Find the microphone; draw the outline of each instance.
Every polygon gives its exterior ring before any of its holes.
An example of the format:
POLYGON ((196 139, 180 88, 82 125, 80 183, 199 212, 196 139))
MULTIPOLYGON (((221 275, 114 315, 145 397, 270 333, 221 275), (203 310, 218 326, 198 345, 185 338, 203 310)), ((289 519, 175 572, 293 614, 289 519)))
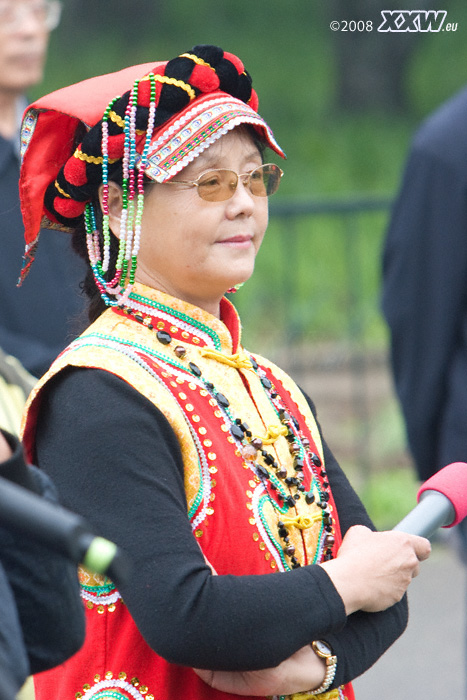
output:
POLYGON ((0 524, 33 539, 38 542, 67 557, 77 564, 82 564, 90 570, 96 573, 108 575, 117 586, 129 577, 129 561, 126 554, 111 541, 95 535, 88 524, 83 518, 59 505, 49 501, 30 491, 1 477, 0 478, 0 524))
POLYGON ((467 463, 455 462, 444 467, 427 480, 420 488, 417 495, 418 505, 392 529, 429 538, 430 538, 439 527, 451 527, 457 524, 467 516, 467 463))

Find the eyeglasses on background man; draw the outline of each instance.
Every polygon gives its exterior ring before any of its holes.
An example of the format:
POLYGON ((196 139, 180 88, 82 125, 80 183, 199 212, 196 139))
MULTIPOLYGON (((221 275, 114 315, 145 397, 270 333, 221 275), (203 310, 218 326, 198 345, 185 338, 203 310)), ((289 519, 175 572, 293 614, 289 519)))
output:
POLYGON ((0 31, 6 32, 20 28, 25 19, 33 17, 39 23, 43 25, 46 30, 51 31, 57 27, 59 23, 61 14, 61 2, 58 0, 0 0, 0 31))

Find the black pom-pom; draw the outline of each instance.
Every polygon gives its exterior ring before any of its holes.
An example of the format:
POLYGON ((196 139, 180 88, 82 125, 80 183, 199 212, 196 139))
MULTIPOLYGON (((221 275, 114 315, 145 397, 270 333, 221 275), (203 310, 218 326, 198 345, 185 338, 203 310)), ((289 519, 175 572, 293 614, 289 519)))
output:
POLYGON ((164 72, 166 76, 178 79, 188 83, 195 64, 192 59, 183 56, 172 59, 168 62, 164 72))
POLYGON ((174 115, 186 107, 190 101, 190 97, 187 92, 174 85, 168 84, 163 84, 161 91, 158 105, 156 110, 155 123, 155 127, 162 125, 174 115))
POLYGON ((221 48, 213 45, 196 45, 191 51, 187 52, 193 54, 197 56, 216 69, 218 63, 222 60, 224 52, 221 48))

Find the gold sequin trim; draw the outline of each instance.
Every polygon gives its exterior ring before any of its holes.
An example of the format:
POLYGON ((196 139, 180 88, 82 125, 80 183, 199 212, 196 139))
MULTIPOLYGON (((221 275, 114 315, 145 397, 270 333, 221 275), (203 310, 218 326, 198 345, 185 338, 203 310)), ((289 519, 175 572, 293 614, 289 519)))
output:
POLYGON ((212 66, 201 58, 193 54, 188 53, 184 53, 179 56, 180 57, 185 57, 190 59, 194 62, 199 65, 208 67, 214 70, 212 66))
MULTIPOLYGON (((125 127, 125 122, 123 118, 118 115, 115 111, 111 110, 109 113, 109 118, 115 123, 123 130, 125 127)), ((136 134, 141 135, 145 133, 144 130, 136 129, 136 134)))
MULTIPOLYGON (((84 153, 77 148, 73 155, 73 156, 80 160, 81 160, 90 164, 99 165, 103 164, 103 157, 98 155, 98 157, 90 155, 84 153)), ((109 164, 112 164, 121 159, 117 158, 113 159, 109 158, 108 161, 109 164)))
POLYGON ((71 198, 71 195, 67 194, 60 186, 57 181, 56 179, 54 184, 55 186, 55 187, 59 193, 63 196, 67 198, 71 198))

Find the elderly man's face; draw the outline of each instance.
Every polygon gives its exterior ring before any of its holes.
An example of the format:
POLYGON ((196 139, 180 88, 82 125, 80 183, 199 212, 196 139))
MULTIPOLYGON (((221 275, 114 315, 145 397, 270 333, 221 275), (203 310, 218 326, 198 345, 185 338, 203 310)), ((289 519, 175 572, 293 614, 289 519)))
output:
POLYGON ((45 19, 47 4, 44 0, 0 0, 0 93, 14 93, 21 94, 42 80, 43 70, 45 62, 49 33, 45 19))

